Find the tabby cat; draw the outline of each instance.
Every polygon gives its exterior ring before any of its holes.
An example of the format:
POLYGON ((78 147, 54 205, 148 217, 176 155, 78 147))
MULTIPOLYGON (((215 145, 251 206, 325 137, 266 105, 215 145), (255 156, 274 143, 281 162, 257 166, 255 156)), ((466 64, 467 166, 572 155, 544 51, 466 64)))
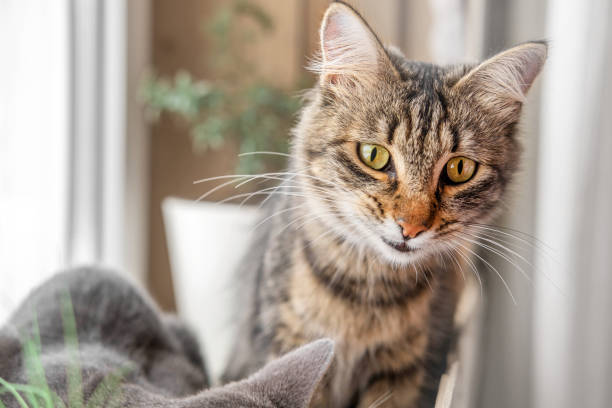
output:
MULTIPOLYGON (((187 329, 174 317, 162 316, 148 299, 117 275, 94 268, 74 270, 59 274, 33 292, 0 332, 0 379, 19 385, 38 385, 38 390, 46 388, 34 381, 39 371, 31 369, 39 364, 49 388, 62 402, 54 401, 53 406, 87 407, 174 408, 307 408, 317 385, 331 362, 333 343, 328 340, 321 340, 300 348, 269 364, 248 379, 219 388, 203 391, 207 384, 207 379, 197 344, 187 329), (65 299, 69 299, 78 335, 73 340, 66 333, 65 299), (25 338, 40 337, 39 354, 34 361, 25 351, 25 338), (79 385, 71 391, 69 371, 76 364, 80 368, 76 374, 79 385), (77 341, 77 354, 65 344, 77 341), (105 381, 114 377, 121 381, 105 381)), ((24 407, 0 384, 0 407, 24 407)), ((33 407, 32 395, 21 391, 21 397, 33 407)))
POLYGON ((311 92, 294 131, 286 180, 266 200, 267 214, 241 271, 241 299, 247 299, 240 309, 247 311, 225 379, 237 379, 296 346, 324 336, 336 341, 335 364, 318 390, 314 406, 339 408, 350 407, 432 407, 453 335, 453 317, 464 283, 459 270, 458 250, 467 256, 475 227, 490 220, 518 165, 520 150, 515 133, 526 94, 546 60, 547 46, 541 42, 523 43, 476 65, 439 66, 409 61, 395 48, 385 48, 366 22, 352 7, 340 1, 332 3, 324 15, 320 31, 321 59, 313 65, 320 78, 311 92))

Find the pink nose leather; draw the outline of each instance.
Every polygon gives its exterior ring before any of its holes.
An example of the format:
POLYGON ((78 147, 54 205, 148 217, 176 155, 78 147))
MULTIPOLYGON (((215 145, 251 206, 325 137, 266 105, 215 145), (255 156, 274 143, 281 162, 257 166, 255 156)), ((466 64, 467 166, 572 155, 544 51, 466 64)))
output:
POLYGON ((398 225, 402 228, 402 233, 405 238, 414 238, 422 232, 428 228, 422 224, 411 224, 407 222, 402 219, 397 220, 398 225))

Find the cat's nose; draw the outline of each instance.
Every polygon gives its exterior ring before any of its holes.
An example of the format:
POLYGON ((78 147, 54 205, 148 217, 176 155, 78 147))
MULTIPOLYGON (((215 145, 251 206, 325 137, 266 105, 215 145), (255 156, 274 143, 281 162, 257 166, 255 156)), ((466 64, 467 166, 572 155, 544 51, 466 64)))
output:
POLYGON ((421 223, 419 224, 415 224, 407 222, 404 218, 398 218, 396 221, 399 226, 401 227, 403 236, 406 238, 414 238, 424 231, 428 229, 427 226, 421 223))

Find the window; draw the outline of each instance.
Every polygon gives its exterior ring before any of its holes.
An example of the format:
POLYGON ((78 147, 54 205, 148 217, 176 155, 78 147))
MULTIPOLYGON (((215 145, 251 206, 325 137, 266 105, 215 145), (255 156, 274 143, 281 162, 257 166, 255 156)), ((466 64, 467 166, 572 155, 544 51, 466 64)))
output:
POLYGON ((65 261, 67 185, 67 165, 69 124, 68 41, 68 5, 66 0, 53 1, 39 0, 5 0, 0 3, 0 47, 4 60, 0 65, 0 207, 0 319, 2 322, 9 311, 27 292, 33 283, 61 266, 65 261))

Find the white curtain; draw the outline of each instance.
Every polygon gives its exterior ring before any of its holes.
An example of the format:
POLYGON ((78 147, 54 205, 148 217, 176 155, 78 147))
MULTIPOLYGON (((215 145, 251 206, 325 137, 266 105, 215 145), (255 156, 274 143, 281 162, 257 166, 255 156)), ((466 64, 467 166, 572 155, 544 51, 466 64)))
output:
POLYGON ((66 255, 68 170, 67 166, 69 123, 69 82, 68 1, 58 0, 51 2, 44 0, 0 0, 0 49, 2 53, 0 66, 0 322, 4 319, 15 303, 25 295, 34 281, 39 280, 64 264, 66 255))
POLYGON ((482 268, 487 277, 485 312, 478 407, 610 407, 612 399, 612 318, 607 314, 612 307, 612 204, 612 181, 608 178, 612 167, 609 158, 612 154, 612 60, 612 7, 608 0, 565 1, 487 0, 485 50, 487 54, 527 40, 544 39, 549 41, 549 60, 525 107, 521 130, 525 151, 522 170, 506 204, 508 210, 499 223, 526 234, 513 232, 532 245, 512 239, 527 262, 513 258, 533 279, 528 282, 515 265, 489 253, 490 260, 506 280, 517 300, 514 306, 499 278, 482 268))
POLYGON ((0 323, 29 290, 55 271, 66 266, 85 264, 102 264, 117 269, 144 282, 146 262, 147 179, 146 132, 142 118, 138 91, 142 80, 141 73, 148 63, 148 0, 137 0, 127 3, 121 0, 0 0, 0 138, 0 323), (136 49, 127 55, 128 44, 136 49), (134 23, 128 26, 128 12, 134 23))
POLYGON ((501 279, 484 264, 480 268, 485 278, 484 314, 478 379, 474 385, 475 397, 467 406, 506 408, 525 407, 612 407, 612 318, 608 313, 612 308, 612 113, 612 7, 610 0, 570 1, 496 0, 474 1, 431 0, 433 49, 436 60, 444 60, 458 49, 448 35, 451 26, 443 21, 459 2, 463 7, 465 61, 486 56, 523 41, 545 39, 549 41, 549 59, 525 106, 520 128, 521 140, 525 150, 521 171, 504 205, 507 210, 498 222, 519 238, 501 235, 507 247, 519 253, 522 258, 506 253, 514 264, 487 250, 480 252, 502 275, 516 299, 515 305, 501 279), (477 16, 484 10, 484 30, 480 30, 477 16), (468 50, 480 47, 480 54, 468 50))
POLYGON ((534 407, 609 407, 612 403, 612 317, 609 313, 612 308, 612 165, 610 159, 612 154, 612 7, 608 0, 550 2, 547 15, 548 33, 551 40, 551 54, 543 88, 537 219, 537 235, 556 249, 556 260, 542 259, 537 266, 548 273, 559 284, 557 289, 541 274, 536 277, 534 300, 534 407))

